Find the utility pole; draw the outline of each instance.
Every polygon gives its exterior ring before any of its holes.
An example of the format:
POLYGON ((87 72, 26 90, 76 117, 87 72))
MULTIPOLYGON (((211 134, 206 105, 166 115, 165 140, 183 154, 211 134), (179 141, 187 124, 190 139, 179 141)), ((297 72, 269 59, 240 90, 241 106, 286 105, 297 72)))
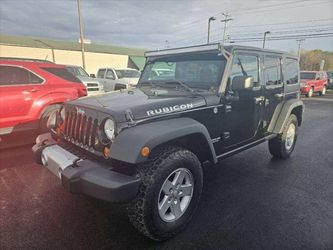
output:
POLYGON ((207 40, 207 44, 209 44, 210 36, 210 25, 211 21, 215 21, 217 19, 213 16, 209 18, 208 21, 208 33, 207 40))
POLYGON ((266 35, 272 33, 269 31, 265 31, 264 34, 263 44, 263 48, 265 48, 266 35))
POLYGON ((223 13, 222 15, 224 16, 224 19, 220 21, 223 22, 224 22, 224 29, 223 36, 222 45, 224 44, 225 40, 226 31, 227 27, 227 22, 232 20, 233 19, 229 17, 231 16, 227 13, 223 13))
POLYGON ((80 36, 80 40, 82 56, 82 64, 84 69, 86 69, 85 61, 85 57, 84 42, 83 26, 82 22, 81 13, 80 0, 77 0, 78 11, 79 21, 80 36))
POLYGON ((302 42, 306 40, 304 39, 298 39, 296 40, 298 44, 298 60, 300 63, 301 52, 302 42))

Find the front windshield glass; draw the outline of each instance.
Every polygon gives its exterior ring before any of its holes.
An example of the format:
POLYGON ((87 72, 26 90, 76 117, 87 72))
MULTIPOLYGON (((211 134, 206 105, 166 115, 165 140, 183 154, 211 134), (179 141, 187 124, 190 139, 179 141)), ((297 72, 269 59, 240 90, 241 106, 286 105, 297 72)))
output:
POLYGON ((316 73, 310 72, 301 72, 300 75, 300 79, 315 79, 316 75, 316 73))
POLYGON ((139 71, 135 70, 115 70, 116 73, 118 78, 139 78, 141 73, 139 71))
POLYGON ((81 67, 67 67, 67 70, 75 76, 80 76, 89 77, 88 73, 81 67))
POLYGON ((181 82, 191 88, 211 89, 213 88, 217 89, 221 81, 222 76, 226 63, 224 56, 219 56, 215 53, 199 53, 201 54, 196 54, 165 56, 154 59, 150 59, 143 72, 139 83, 151 82, 160 85, 167 82, 181 82))

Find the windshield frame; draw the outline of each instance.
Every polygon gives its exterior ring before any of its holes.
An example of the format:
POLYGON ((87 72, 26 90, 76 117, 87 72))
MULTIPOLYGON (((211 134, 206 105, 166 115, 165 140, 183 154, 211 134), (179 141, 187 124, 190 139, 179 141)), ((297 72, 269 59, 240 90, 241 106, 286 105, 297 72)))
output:
MULTIPOLYGON (((184 83, 189 87, 195 89, 200 89, 209 91, 209 89, 215 89, 217 93, 220 88, 224 75, 225 70, 227 66, 229 58, 224 55, 225 54, 220 53, 216 53, 216 51, 204 51, 202 52, 191 53, 181 54, 174 54, 148 57, 146 63, 142 72, 137 86, 141 88, 141 83, 151 82, 151 83, 156 85, 161 86, 166 82, 176 82, 180 81, 184 83), (190 57, 194 57, 193 61, 220 61, 219 66, 221 67, 218 72, 218 78, 217 76, 216 84, 208 83, 203 82, 203 84, 192 85, 191 80, 187 81, 180 79, 175 78, 175 79, 144 79, 146 72, 147 68, 150 67, 149 71, 158 70, 160 69, 153 69, 151 65, 157 62, 161 62, 165 61, 166 62, 170 61, 179 62, 189 62, 191 61, 190 57), (202 60, 199 58, 200 54, 209 58, 203 58, 202 60), (182 56, 185 59, 181 60, 182 56), (213 57, 210 60, 209 57, 213 57)), ((201 81, 194 81, 198 83, 201 81)))

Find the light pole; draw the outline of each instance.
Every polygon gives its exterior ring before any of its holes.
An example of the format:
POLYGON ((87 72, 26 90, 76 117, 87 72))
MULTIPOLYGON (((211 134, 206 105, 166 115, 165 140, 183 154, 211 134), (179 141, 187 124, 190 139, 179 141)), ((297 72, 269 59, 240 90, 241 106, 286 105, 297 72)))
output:
POLYGON ((209 18, 208 21, 208 33, 207 40, 207 44, 209 44, 210 34, 210 25, 211 21, 215 21, 216 19, 217 18, 213 16, 209 18))
POLYGON ((52 60, 54 64, 55 62, 55 57, 54 48, 50 45, 40 40, 36 39, 35 41, 36 41, 44 45, 48 48, 51 49, 52 55, 52 60))
POLYGON ((270 31, 265 31, 264 34, 263 44, 263 48, 265 48, 266 35, 268 34, 272 34, 271 33, 270 31))
POLYGON ((80 40, 82 56, 82 64, 84 69, 86 69, 85 61, 85 57, 84 42, 83 27, 81 15, 80 0, 77 0, 78 10, 79 22, 80 36, 80 40))

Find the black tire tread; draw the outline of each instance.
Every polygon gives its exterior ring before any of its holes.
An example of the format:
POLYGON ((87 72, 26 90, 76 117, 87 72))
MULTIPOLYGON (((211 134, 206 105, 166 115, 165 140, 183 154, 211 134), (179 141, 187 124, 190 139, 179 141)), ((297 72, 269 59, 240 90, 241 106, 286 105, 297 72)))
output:
MULTIPOLYGON (((277 158, 284 159, 288 158, 290 155, 291 154, 287 154, 284 150, 284 146, 286 134, 290 123, 293 119, 296 123, 296 136, 297 138, 297 131, 298 121, 296 115, 292 114, 291 114, 288 119, 282 133, 280 134, 276 137, 268 141, 269 148, 269 152, 272 153, 270 154, 277 158)), ((296 138, 295 139, 295 144, 296 142, 296 138)))
POLYGON ((128 216, 130 221, 136 229, 149 238, 158 241, 164 240, 172 237, 184 228, 186 224, 181 228, 175 232, 167 233, 163 235, 156 235, 155 231, 148 226, 146 222, 150 220, 150 218, 145 217, 146 211, 153 208, 145 207, 147 197, 153 194, 153 188, 150 188, 154 182, 157 176, 161 175, 163 168, 160 168, 162 162, 169 161, 174 161, 180 158, 184 158, 189 159, 195 164, 200 164, 198 158, 190 151, 182 148, 176 147, 169 147, 165 148, 158 149, 147 161, 139 167, 139 172, 142 179, 142 183, 140 187, 137 195, 135 199, 128 205, 127 210, 128 216))

